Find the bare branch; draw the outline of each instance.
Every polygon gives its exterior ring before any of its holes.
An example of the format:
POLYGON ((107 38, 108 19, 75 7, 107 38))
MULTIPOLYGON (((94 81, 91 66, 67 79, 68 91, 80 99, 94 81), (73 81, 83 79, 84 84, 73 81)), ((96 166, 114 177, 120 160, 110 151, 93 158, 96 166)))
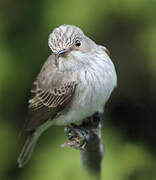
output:
POLYGON ((104 115, 100 113, 96 113, 91 117, 86 119, 83 124, 79 126, 73 125, 70 127, 65 128, 65 131, 67 135, 69 140, 67 144, 69 146, 80 150, 81 157, 82 163, 85 169, 86 169, 96 177, 99 179, 100 179, 101 173, 101 165, 104 152, 104 148, 102 138, 101 132, 102 122, 102 115, 104 115))

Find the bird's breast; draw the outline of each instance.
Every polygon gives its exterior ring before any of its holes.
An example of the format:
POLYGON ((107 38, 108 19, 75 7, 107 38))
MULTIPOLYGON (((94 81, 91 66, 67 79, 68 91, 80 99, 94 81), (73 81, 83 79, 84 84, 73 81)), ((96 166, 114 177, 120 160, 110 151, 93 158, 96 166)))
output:
POLYGON ((102 59, 94 59, 96 60, 92 61, 94 63, 90 63, 87 68, 81 69, 78 73, 78 84, 75 95, 75 100, 74 100, 79 108, 89 112, 96 112, 99 108, 103 107, 106 102, 108 99, 116 83, 116 73, 114 67, 112 63, 105 63, 107 62, 100 60, 102 59))
POLYGON ((90 116, 96 112, 104 106, 108 99, 112 91, 116 85, 116 81, 117 81, 115 69, 113 64, 109 58, 109 57, 105 55, 105 56, 101 55, 103 56, 98 56, 93 59, 86 61, 86 63, 91 62, 83 67, 78 69, 72 73, 73 78, 77 81, 77 85, 74 96, 70 105, 64 112, 62 116, 58 116, 60 117, 54 122, 58 125, 67 125, 71 123, 78 123, 82 120, 90 116))

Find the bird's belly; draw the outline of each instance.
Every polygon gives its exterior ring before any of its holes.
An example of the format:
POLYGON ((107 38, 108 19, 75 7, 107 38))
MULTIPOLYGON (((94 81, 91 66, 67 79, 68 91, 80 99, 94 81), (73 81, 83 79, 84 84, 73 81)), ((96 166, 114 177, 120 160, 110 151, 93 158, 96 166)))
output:
POLYGON ((75 94, 75 95, 70 106, 67 111, 62 112, 62 116, 61 114, 54 120, 52 120, 54 125, 68 125, 72 123, 79 124, 83 121, 82 120, 92 115, 100 109, 104 107, 104 105, 108 99, 110 95, 110 93, 105 87, 104 83, 99 85, 96 85, 94 81, 88 84, 81 84, 81 85, 77 87, 75 94))
POLYGON ((64 113, 63 111, 56 119, 52 120, 54 125, 68 125, 72 123, 79 124, 83 121, 82 120, 90 116, 96 112, 101 108, 104 106, 105 100, 100 100, 103 98, 97 99, 99 98, 89 99, 87 101, 87 96, 83 101, 76 105, 75 104, 71 104, 70 108, 64 113))
POLYGON ((108 63, 104 64, 103 62, 99 64, 95 64, 90 68, 84 69, 77 74, 78 86, 77 84, 76 90, 74 96, 70 105, 63 113, 53 120, 52 120, 54 124, 59 125, 67 125, 71 123, 79 123, 84 119, 92 115, 100 109, 103 108, 108 99, 109 98, 112 91, 116 85, 116 75, 114 67, 108 63))

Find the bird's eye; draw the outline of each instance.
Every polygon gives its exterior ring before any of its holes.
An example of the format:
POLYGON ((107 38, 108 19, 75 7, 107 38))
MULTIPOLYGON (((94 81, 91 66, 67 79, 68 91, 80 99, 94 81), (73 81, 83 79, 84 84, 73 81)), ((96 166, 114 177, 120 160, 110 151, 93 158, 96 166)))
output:
POLYGON ((79 47, 81 44, 80 40, 76 40, 75 42, 75 46, 79 47))

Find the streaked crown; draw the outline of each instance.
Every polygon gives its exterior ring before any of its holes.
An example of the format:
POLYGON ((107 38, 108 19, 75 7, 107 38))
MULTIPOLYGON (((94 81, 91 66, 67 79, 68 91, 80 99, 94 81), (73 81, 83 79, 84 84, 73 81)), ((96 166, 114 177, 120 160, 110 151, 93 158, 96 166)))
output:
POLYGON ((51 49, 54 53, 58 53, 60 50, 64 49, 68 49, 72 46, 76 39, 80 39, 81 41, 81 39, 84 35, 81 29, 75 26, 71 25, 63 25, 59 26, 60 27, 54 29, 53 31, 49 36, 48 44, 51 49))

